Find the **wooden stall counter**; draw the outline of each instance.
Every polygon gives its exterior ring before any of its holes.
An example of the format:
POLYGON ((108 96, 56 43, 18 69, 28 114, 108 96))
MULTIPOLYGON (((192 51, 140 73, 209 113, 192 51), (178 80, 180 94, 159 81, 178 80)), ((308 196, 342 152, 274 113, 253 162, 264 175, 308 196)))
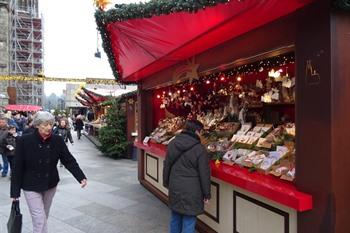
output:
MULTIPOLYGON (((297 233, 297 212, 304 212, 312 209, 312 196, 297 190, 293 183, 281 180, 275 177, 258 173, 252 173, 247 170, 236 165, 216 164, 211 160, 211 173, 212 177, 211 184, 212 199, 205 209, 205 214, 198 217, 199 221, 199 228, 200 232, 225 232, 244 233, 266 232, 297 233)), ((150 191, 156 194, 168 195, 168 191, 162 184, 163 162, 166 156, 167 147, 161 144, 149 143, 146 145, 141 142, 135 142, 135 146, 140 150, 141 154, 140 159, 144 161, 143 172, 144 181, 147 183, 146 187, 150 185, 153 187, 150 191)))

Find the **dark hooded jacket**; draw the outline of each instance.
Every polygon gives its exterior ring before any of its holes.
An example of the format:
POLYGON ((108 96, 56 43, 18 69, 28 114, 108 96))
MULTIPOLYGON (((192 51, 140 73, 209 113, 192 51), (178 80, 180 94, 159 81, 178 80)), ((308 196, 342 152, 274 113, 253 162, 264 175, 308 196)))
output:
POLYGON ((210 199, 210 175, 209 158, 205 147, 200 143, 200 139, 195 133, 184 131, 169 143, 166 158, 164 162, 163 179, 163 185, 169 189, 169 207, 174 211, 181 214, 195 216, 204 213, 204 199, 210 199))
POLYGON ((16 148, 16 146, 17 136, 15 136, 8 132, 8 133, 7 137, 3 139, 3 146, 4 154, 9 157, 10 156, 14 156, 15 154, 15 150, 13 149, 9 149, 8 146, 13 146, 11 147, 16 148))
POLYGON ((4 151, 4 148, 3 141, 7 136, 8 133, 7 126, 6 127, 0 128, 0 153, 1 155, 4 151))
POLYGON ((63 128, 60 126, 56 127, 53 131, 53 134, 58 135, 62 137, 66 143, 67 143, 69 139, 70 143, 73 143, 73 139, 71 134, 70 129, 65 127, 63 128))

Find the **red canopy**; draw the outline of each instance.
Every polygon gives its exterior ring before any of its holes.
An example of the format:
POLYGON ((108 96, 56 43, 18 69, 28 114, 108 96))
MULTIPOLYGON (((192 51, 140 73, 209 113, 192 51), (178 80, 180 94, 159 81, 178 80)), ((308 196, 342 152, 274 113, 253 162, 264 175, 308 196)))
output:
POLYGON ((314 1, 312 0, 245 0, 243 1, 231 1, 226 4, 220 4, 214 7, 209 7, 196 13, 190 13, 186 12, 174 13, 168 15, 154 16, 150 18, 135 19, 119 22, 108 23, 107 28, 111 41, 112 50, 123 81, 137 81, 168 67, 182 60, 186 59, 229 40, 293 12, 314 1))
POLYGON ((79 101, 83 106, 87 106, 88 107, 92 105, 93 104, 91 104, 87 101, 79 96, 76 95, 75 97, 77 101, 79 101))
POLYGON ((42 110, 42 107, 33 105, 9 105, 5 106, 5 109, 9 111, 17 111, 30 112, 34 112, 42 110))
POLYGON ((97 93, 93 91, 86 88, 82 87, 83 92, 86 93, 87 97, 88 95, 89 97, 93 102, 100 103, 105 101, 109 98, 106 96, 104 96, 97 93))

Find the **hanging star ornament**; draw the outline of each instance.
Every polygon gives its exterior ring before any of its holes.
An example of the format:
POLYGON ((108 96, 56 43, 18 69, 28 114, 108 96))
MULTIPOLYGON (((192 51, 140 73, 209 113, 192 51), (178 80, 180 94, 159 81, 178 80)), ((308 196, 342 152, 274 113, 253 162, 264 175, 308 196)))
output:
POLYGON ((101 10, 105 10, 107 6, 108 5, 112 2, 109 0, 94 0, 95 6, 99 8, 101 10))

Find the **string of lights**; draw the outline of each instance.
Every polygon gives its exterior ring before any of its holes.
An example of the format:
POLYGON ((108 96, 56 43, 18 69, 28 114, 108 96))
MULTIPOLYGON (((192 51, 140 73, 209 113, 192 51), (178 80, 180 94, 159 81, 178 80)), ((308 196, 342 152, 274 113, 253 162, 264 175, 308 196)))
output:
POLYGON ((80 83, 92 84, 96 84, 115 85, 119 83, 112 79, 108 79, 88 78, 63 78, 55 77, 35 76, 20 76, 4 75, 0 75, 0 81, 26 81, 30 82, 34 81, 41 82, 51 81, 56 82, 80 83))
MULTIPOLYGON (((286 66, 286 65, 295 63, 295 56, 293 52, 284 54, 270 58, 265 59, 252 63, 234 67, 228 70, 213 73, 205 75, 203 75, 197 79, 191 82, 189 80, 172 86, 165 91, 160 93, 155 97, 159 98, 163 97, 167 95, 170 96, 174 93, 181 94, 190 91, 194 91, 200 86, 204 84, 213 84, 218 87, 219 82, 223 84, 219 86, 224 86, 222 93, 225 93, 225 91, 232 91, 234 87, 234 84, 241 82, 244 78, 244 76, 257 74, 261 72, 269 70, 273 68, 286 66)), ((222 87, 219 87, 218 90, 222 90, 222 87)))

